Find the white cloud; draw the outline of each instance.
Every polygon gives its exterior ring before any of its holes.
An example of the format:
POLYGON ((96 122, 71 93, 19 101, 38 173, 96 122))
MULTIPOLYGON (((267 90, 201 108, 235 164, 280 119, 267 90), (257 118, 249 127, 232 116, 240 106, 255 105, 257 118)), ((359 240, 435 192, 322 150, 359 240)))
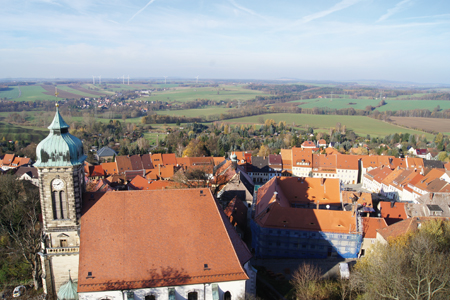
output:
POLYGON ((384 21, 385 20, 393 15, 398 12, 401 11, 406 4, 412 1, 413 0, 403 0, 395 5, 393 8, 387 10, 387 13, 381 16, 377 21, 378 22, 384 21))
POLYGON ((152 3, 156 0, 150 0, 147 4, 132 16, 127 22, 127 23, 134 19, 134 17, 135 17, 139 14, 152 3))

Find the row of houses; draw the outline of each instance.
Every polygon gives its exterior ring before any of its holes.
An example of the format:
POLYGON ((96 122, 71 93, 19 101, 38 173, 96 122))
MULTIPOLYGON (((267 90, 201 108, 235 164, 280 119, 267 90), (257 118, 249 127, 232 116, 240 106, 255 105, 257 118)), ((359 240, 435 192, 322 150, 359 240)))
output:
POLYGON ((399 201, 408 201, 416 203, 418 198, 428 193, 450 193, 450 178, 445 169, 431 169, 426 173, 420 172, 416 169, 406 168, 401 168, 399 167, 393 170, 388 167, 379 167, 370 171, 363 176, 362 185, 363 188, 373 193, 379 193, 392 200, 399 201))
POLYGON ((424 169, 440 168, 444 169, 444 165, 442 162, 414 157, 398 158, 393 156, 361 155, 349 155, 341 154, 335 149, 330 147, 325 149, 322 154, 316 152, 310 148, 293 147, 292 149, 281 149, 280 154, 271 154, 266 157, 258 157, 253 156, 248 152, 236 152, 238 162, 252 178, 255 183, 263 183, 268 181, 275 176, 282 176, 287 177, 291 176, 300 177, 325 178, 339 178, 343 184, 353 184, 360 183, 363 176, 370 170, 381 167, 389 167, 390 169, 401 168, 413 169, 420 173, 424 173, 424 169))

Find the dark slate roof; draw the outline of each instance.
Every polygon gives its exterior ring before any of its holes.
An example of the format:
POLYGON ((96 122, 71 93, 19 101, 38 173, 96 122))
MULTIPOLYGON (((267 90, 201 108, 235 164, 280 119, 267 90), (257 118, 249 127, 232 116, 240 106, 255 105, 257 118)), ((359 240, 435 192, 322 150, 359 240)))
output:
POLYGON ((268 157, 253 157, 252 160, 252 172, 269 172, 269 170, 268 157))
POLYGON ((150 154, 143 154, 141 158, 143 167, 145 168, 143 169, 153 169, 154 167, 152 163, 150 154))
POLYGON ((38 179, 38 173, 37 168, 31 167, 20 167, 16 169, 15 175, 18 177, 19 177, 26 173, 32 178, 34 179, 38 179))
POLYGON ((444 169, 444 163, 440 161, 434 160, 429 160, 423 159, 424 167, 425 168, 435 168, 444 169))
POLYGON ((252 196, 254 192, 254 186, 253 182, 248 180, 246 176, 245 176, 243 172, 239 172, 239 176, 241 181, 249 192, 252 196))
POLYGON ((144 169, 142 162, 141 157, 140 155, 134 155, 130 157, 130 159, 131 165, 133 170, 140 170, 144 169))
POLYGON ((111 148, 107 146, 103 147, 97 151, 97 156, 100 157, 105 157, 117 155, 117 153, 111 148))

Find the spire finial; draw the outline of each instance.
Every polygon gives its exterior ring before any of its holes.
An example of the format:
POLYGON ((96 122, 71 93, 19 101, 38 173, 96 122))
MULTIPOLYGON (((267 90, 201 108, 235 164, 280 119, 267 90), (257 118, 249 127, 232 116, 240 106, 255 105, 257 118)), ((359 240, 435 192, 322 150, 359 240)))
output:
POLYGON ((56 100, 55 98, 56 104, 54 105, 58 108, 59 107, 58 100, 57 99, 59 94, 57 90, 57 88, 55 85, 55 96, 56 100))

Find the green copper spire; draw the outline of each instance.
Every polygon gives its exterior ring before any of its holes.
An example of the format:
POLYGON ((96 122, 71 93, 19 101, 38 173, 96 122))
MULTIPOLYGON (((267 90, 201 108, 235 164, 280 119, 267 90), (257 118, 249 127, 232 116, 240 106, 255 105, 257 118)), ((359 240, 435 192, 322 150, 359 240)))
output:
POLYGON ((58 300, 78 300, 77 285, 77 284, 73 282, 70 275, 70 270, 69 272, 69 281, 60 287, 58 292, 57 295, 58 300))
POLYGON ((36 167, 47 167, 70 166, 82 164, 86 158, 84 154, 82 142, 76 137, 72 135, 68 132, 69 126, 63 119, 59 112, 59 105, 56 103, 56 113, 54 118, 48 129, 50 129, 50 133, 44 140, 40 142, 36 149, 37 162, 33 165, 36 167))
POLYGON ((67 129, 70 127, 63 119, 59 112, 59 104, 56 104, 56 113, 54 118, 48 129, 53 130, 60 130, 64 128, 68 128, 67 129))

